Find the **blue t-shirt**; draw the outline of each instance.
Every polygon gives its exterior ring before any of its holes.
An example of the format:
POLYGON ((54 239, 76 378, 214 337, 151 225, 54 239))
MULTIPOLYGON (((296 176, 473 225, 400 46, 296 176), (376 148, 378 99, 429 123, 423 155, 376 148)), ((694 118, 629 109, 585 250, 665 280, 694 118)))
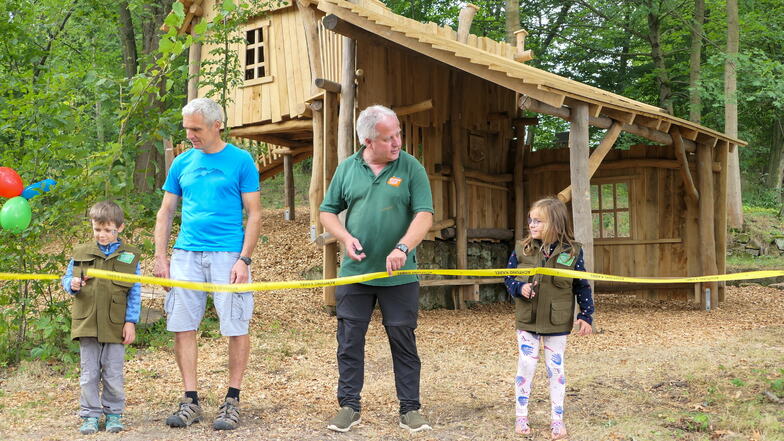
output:
POLYGON ((192 251, 220 251, 241 252, 244 238, 242 193, 258 192, 260 188, 258 171, 250 153, 228 143, 220 152, 208 154, 196 148, 192 148, 176 157, 172 164, 162 189, 182 198, 182 219, 181 226, 174 248, 192 251))

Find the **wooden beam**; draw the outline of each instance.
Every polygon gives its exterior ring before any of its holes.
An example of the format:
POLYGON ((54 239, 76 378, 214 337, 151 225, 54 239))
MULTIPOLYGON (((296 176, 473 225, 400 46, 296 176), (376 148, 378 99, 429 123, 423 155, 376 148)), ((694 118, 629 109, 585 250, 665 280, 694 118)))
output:
POLYGON ((680 172, 686 194, 695 202, 698 202, 700 197, 691 174, 682 139, 679 128, 676 126, 671 128, 670 132, 673 139, 673 146, 676 158, 680 164, 680 172))
POLYGON ((480 9, 478 6, 468 3, 459 10, 458 22, 457 41, 465 44, 467 41, 473 19, 476 13, 480 9))
MULTIPOLYGON (((715 238, 715 223, 713 175, 710 165, 712 161, 712 149, 706 145, 699 145, 697 152, 697 166, 699 181, 699 192, 700 196, 699 203, 699 243, 702 275, 713 275, 717 273, 715 238)), ((702 289, 700 297, 702 309, 706 309, 706 289, 710 289, 710 309, 718 308, 718 284, 714 282, 702 283, 702 289)))
POLYGON ((428 99, 414 104, 402 106, 392 107, 392 109, 398 116, 398 117, 402 116, 416 113, 432 109, 433 105, 432 99, 428 99))
MULTIPOLYGON (((283 164, 282 162, 275 166, 265 170, 260 173, 260 180, 263 181, 267 179, 271 178, 283 171, 283 164)), ((310 157, 310 152, 293 156, 293 164, 296 164, 310 157)))
POLYGON ((455 219, 453 218, 447 218, 434 223, 433 224, 430 229, 429 232, 439 232, 443 229, 450 228, 448 227, 453 227, 455 224, 455 219))
POLYGON ((569 137, 570 163, 570 176, 572 191, 572 210, 575 239, 582 243, 586 270, 592 273, 594 264, 593 236, 590 191, 590 177, 588 173, 589 143, 589 109, 587 104, 576 104, 572 111, 571 125, 569 137))
POLYGON ((329 244, 337 243, 336 237, 329 232, 325 231, 317 236, 314 242, 317 246, 323 247, 329 244))
MULTIPOLYGON (((605 134, 605 136, 599 145, 590 156, 588 162, 588 180, 592 177, 607 154, 611 150, 621 131, 621 124, 615 121, 605 134)), ((571 185, 568 186, 556 196, 565 203, 568 203, 571 199, 571 185)))
POLYGON ((312 129, 312 125, 311 121, 294 119, 281 122, 249 126, 231 129, 231 136, 242 137, 247 137, 253 135, 280 134, 283 133, 307 131, 309 133, 312 129))
MULTIPOLYGON (((571 110, 566 107, 555 107, 537 100, 530 97, 521 97, 520 102, 520 108, 524 110, 556 116, 571 122, 571 110)), ((621 126, 622 130, 664 145, 672 145, 672 137, 667 133, 637 124, 624 124, 621 126)), ((601 117, 589 117, 589 124, 597 127, 606 129, 612 126, 613 122, 611 118, 599 116, 601 117)), ((683 141, 686 151, 692 152, 696 151, 696 144, 692 141, 685 139, 683 141)), ((642 117, 638 116, 638 119, 642 117)))
MULTIPOLYGON (((463 153, 465 140, 458 116, 459 114, 458 99, 452 97, 452 118, 450 122, 451 132, 453 181, 455 190, 456 214, 455 219, 456 265, 456 269, 468 269, 468 255, 467 250, 468 240, 467 231, 468 203, 465 173, 463 163, 463 153)), ((465 302, 468 291, 462 288, 457 288, 457 307, 462 310, 466 307, 465 302)))
POLYGON ((187 98, 188 102, 198 97, 199 73, 200 73, 202 50, 202 42, 195 42, 189 47, 188 64, 188 71, 187 98))
POLYGON ((420 286, 452 286, 473 285, 496 284, 504 284, 504 278, 462 278, 460 279, 426 279, 419 282, 420 286))
POLYGON ((310 237, 312 241, 323 232, 323 227, 320 223, 319 218, 319 206, 322 202, 324 193, 323 180, 323 153, 324 149, 323 136, 324 132, 323 117, 323 101, 315 101, 309 106, 313 111, 312 125, 313 129, 313 154, 310 184, 308 193, 310 217, 310 237))
POLYGON ((305 152, 309 152, 313 150, 312 146, 306 146, 293 149, 288 147, 284 147, 273 149, 272 153, 276 155, 297 155, 305 152))
POLYGON ((354 113, 356 100, 355 97, 356 90, 354 81, 356 45, 354 40, 344 36, 342 39, 342 48, 340 98, 337 139, 338 162, 340 162, 344 160, 354 153, 354 113))
MULTIPOLYGON (((614 170, 637 167, 644 167, 670 169, 676 170, 680 168, 680 164, 677 160, 663 159, 621 159, 623 160, 607 161, 602 163, 602 170, 614 170)), ((532 174, 553 172, 554 171, 564 171, 569 169, 569 164, 564 161, 559 163, 550 163, 528 168, 526 170, 526 177, 532 174)), ((712 171, 718 173, 722 168, 720 163, 714 162, 712 166, 712 171)), ((695 164, 690 164, 690 168, 696 169, 695 164)))
MULTIPOLYGON (((495 228, 473 228, 471 229, 467 229, 467 239, 487 239, 504 241, 508 241, 514 239, 515 232, 509 229, 495 228)), ((456 228, 452 227, 441 229, 441 235, 443 239, 450 239, 456 237, 456 228)))
POLYGON ((295 193, 294 176, 292 154, 285 154, 283 157, 284 181, 284 199, 286 202, 286 210, 284 214, 284 220, 289 221, 295 221, 295 193))
MULTIPOLYGON (((493 174, 471 169, 465 168, 463 170, 466 177, 489 183, 504 183, 511 182, 515 179, 513 174, 493 174)), ((452 167, 445 164, 443 164, 435 169, 445 175, 452 175, 452 167)))
POLYGON ((341 84, 335 82, 327 79, 321 78, 316 78, 314 82, 315 86, 328 92, 339 94, 341 91, 341 84))
MULTIPOLYGON (((274 145, 294 149, 298 149, 308 147, 309 149, 310 144, 306 142, 302 141, 296 141, 291 139, 273 135, 246 135, 241 137, 253 140, 263 142, 274 145)), ((234 136, 233 131, 231 136, 234 136)))

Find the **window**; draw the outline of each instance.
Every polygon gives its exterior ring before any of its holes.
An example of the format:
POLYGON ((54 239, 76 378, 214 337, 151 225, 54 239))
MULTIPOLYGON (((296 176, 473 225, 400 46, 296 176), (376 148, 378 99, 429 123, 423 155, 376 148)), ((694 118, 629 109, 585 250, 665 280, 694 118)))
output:
POLYGON ((631 224, 629 202, 629 182, 624 182, 591 184, 591 202, 593 233, 594 238, 631 238, 631 224))
POLYGON ((269 55, 268 45, 269 29, 269 22, 266 22, 259 27, 245 31, 246 42, 245 51, 244 76, 245 84, 257 84, 272 81, 268 61, 269 55))

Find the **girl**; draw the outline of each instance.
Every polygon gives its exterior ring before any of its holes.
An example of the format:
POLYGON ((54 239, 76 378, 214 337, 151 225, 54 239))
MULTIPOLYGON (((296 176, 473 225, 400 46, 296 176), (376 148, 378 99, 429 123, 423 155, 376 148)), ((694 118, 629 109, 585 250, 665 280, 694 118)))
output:
MULTIPOLYGON (((515 381, 516 403, 516 416, 515 431, 520 434, 531 434, 528 424, 528 401, 538 360, 540 342, 543 342, 545 359, 550 387, 551 409, 551 436, 553 440, 567 439, 567 432, 563 421, 565 385, 564 355, 567 337, 575 323, 574 318, 575 299, 580 308, 576 323, 579 335, 587 335, 591 333, 592 314, 594 310, 591 288, 587 280, 543 275, 536 275, 528 277, 505 277, 505 283, 508 291, 516 302, 516 323, 519 358, 515 381)), ((528 219, 529 235, 517 243, 507 265, 511 268, 524 268, 545 267, 585 271, 581 244, 574 240, 566 206, 559 199, 550 197, 537 201, 532 205, 528 219)))

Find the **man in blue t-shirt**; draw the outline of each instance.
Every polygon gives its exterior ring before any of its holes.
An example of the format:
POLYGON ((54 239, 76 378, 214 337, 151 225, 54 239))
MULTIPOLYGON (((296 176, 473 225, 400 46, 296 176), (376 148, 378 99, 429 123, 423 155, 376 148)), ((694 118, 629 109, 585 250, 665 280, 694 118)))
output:
MULTIPOLYGON (((178 156, 172 164, 163 187, 164 194, 155 225, 155 277, 220 284, 249 283, 251 256, 259 237, 261 213, 259 175, 253 159, 249 153, 223 141, 220 136, 223 112, 218 104, 208 98, 198 98, 188 103, 182 110, 184 128, 193 148, 178 156), (170 261, 167 254, 173 218, 180 199, 182 199, 182 219, 170 261), (243 230, 243 208, 247 215, 246 229, 243 230)), ((167 294, 164 306, 167 317, 167 330, 175 333, 175 356, 182 378, 185 393, 176 412, 167 418, 166 423, 171 427, 185 427, 202 419, 202 412, 197 392, 197 331, 206 308, 207 292, 173 287, 167 294)), ((233 430, 239 424, 239 396, 242 379, 247 364, 250 347, 248 329, 254 303, 252 293, 214 292, 213 299, 220 322, 221 334, 229 337, 229 385, 226 397, 213 424, 215 430, 233 430)))

